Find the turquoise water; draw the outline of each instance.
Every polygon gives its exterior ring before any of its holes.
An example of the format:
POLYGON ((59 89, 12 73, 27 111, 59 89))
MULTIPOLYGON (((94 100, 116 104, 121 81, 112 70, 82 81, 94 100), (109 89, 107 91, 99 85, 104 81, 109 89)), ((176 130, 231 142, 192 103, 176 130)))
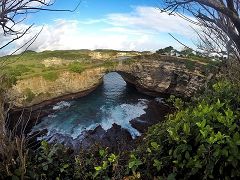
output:
POLYGON ((53 109, 58 111, 42 119, 41 123, 35 126, 32 131, 36 131, 46 129, 48 130, 48 134, 42 138, 45 139, 49 139, 53 137, 57 134, 62 136, 66 136, 70 137, 74 139, 83 136, 84 132, 88 130, 92 130, 101 125, 105 131, 111 128, 113 123, 117 124, 126 129, 130 132, 133 138, 140 135, 138 131, 132 127, 129 121, 140 116, 145 113, 145 109, 147 108, 147 103, 151 98, 142 94, 138 93, 135 89, 126 85, 126 83, 119 74, 114 72, 108 74, 104 76, 104 83, 93 92, 86 96, 75 100, 69 101, 63 101, 53 105, 53 109))

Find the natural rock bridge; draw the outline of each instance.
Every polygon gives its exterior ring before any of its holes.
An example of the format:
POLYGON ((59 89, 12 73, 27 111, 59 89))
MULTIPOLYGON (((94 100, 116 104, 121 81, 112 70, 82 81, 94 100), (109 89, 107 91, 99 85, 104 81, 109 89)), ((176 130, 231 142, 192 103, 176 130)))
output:
POLYGON ((149 56, 140 56, 134 59, 134 61, 120 60, 114 66, 109 68, 100 66, 95 68, 87 69, 81 73, 75 73, 67 71, 61 72, 56 80, 52 81, 47 80, 40 76, 33 77, 26 79, 20 80, 8 92, 9 101, 13 102, 14 106, 19 108, 28 107, 33 107, 37 108, 62 100, 80 97, 86 95, 98 87, 102 82, 104 75, 109 72, 118 72, 126 82, 132 84, 141 92, 149 95, 156 96, 167 94, 171 94, 180 96, 189 97, 200 88, 202 87, 205 81, 205 64, 185 59, 173 57, 154 55, 149 56))

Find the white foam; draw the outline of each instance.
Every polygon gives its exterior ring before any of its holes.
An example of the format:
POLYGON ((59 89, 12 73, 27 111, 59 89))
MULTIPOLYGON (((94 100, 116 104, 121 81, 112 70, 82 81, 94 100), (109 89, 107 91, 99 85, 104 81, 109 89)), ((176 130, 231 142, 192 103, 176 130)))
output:
POLYGON ((46 117, 50 118, 54 118, 58 116, 54 114, 53 114, 51 114, 46 117))
POLYGON ((55 105, 53 106, 53 110, 58 110, 62 109, 66 107, 70 107, 71 105, 71 103, 70 102, 62 101, 60 102, 59 102, 55 105))
MULTIPOLYGON (((76 125, 76 124, 69 122, 72 120, 68 120, 69 124, 65 124, 65 121, 59 122, 61 121, 53 121, 57 116, 53 114, 49 115, 48 118, 52 118, 52 121, 49 121, 49 119, 45 119, 44 122, 39 124, 33 128, 33 131, 38 129, 38 130, 47 128, 48 132, 46 136, 42 137, 47 140, 56 134, 63 134, 73 138, 74 139, 84 136, 84 133, 90 130, 94 130, 97 126, 101 125, 103 129, 107 131, 111 128, 114 123, 129 131, 133 139, 142 134, 139 131, 131 126, 130 122, 131 120, 139 117, 145 113, 145 109, 147 108, 147 104, 148 100, 143 99, 139 99, 139 102, 135 104, 125 104, 117 105, 110 107, 105 105, 100 108, 101 119, 98 123, 86 124, 80 124, 76 125)), ((72 105, 68 102, 63 101, 58 103, 54 106, 54 110, 61 109, 72 105)))
POLYGON ((102 118, 102 120, 100 124, 104 130, 107 130, 111 128, 114 123, 121 126, 121 127, 126 129, 129 131, 133 138, 137 138, 136 137, 141 135, 139 131, 132 127, 130 123, 131 120, 141 116, 141 115, 145 114, 145 110, 143 110, 147 108, 146 100, 141 100, 139 103, 135 104, 122 104, 112 108, 101 108, 102 114, 105 114, 106 116, 102 118))

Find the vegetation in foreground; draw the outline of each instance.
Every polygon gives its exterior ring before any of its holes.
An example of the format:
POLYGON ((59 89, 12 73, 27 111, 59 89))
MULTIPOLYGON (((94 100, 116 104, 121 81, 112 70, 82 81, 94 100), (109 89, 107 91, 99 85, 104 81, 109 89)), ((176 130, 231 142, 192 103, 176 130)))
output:
POLYGON ((164 122, 152 126, 145 135, 144 140, 137 149, 130 152, 112 152, 107 148, 102 148, 98 146, 86 151, 82 150, 77 154, 60 144, 51 145, 44 141, 41 142, 41 147, 34 151, 25 149, 26 156, 20 156, 17 150, 13 151, 14 162, 9 161, 9 154, 1 155, 2 164, 0 165, 1 179, 8 178, 19 179, 23 177, 26 179, 126 179, 190 179, 194 178, 201 179, 236 179, 240 177, 240 153, 239 148, 240 144, 239 123, 240 112, 239 108, 240 102, 238 87, 226 80, 219 80, 214 83, 200 96, 194 98, 189 102, 184 102, 180 99, 171 97, 169 100, 176 108, 176 112, 168 116, 164 122))

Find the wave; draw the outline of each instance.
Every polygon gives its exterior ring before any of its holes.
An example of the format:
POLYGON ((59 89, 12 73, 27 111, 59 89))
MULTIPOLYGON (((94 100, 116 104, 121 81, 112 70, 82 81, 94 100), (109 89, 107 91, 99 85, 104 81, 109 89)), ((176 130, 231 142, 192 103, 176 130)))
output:
POLYGON ((71 105, 71 103, 70 102, 62 101, 60 102, 59 102, 55 105, 53 106, 53 110, 58 110, 62 109, 66 107, 70 107, 71 105))
POLYGON ((101 109, 102 117, 103 115, 102 120, 100 124, 104 130, 107 130, 111 128, 114 123, 129 131, 132 136, 132 138, 136 138, 136 137, 141 135, 141 133, 136 129, 131 126, 130 122, 131 120, 141 116, 142 115, 146 113, 145 110, 148 106, 147 105, 148 100, 142 99, 136 104, 123 104, 110 108, 106 108, 102 107, 101 109))

